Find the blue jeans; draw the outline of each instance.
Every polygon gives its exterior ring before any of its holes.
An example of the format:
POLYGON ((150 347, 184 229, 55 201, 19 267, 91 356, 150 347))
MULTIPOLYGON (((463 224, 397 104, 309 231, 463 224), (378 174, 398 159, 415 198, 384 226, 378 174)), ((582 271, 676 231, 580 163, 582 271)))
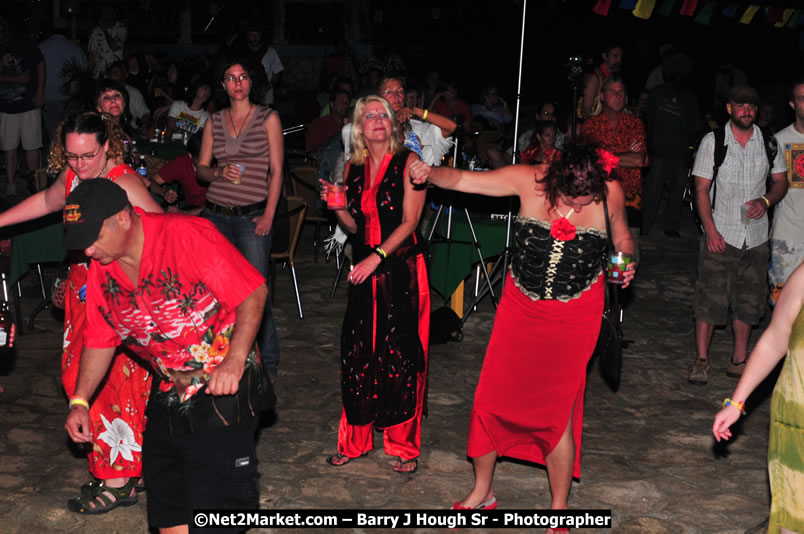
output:
MULTIPOLYGON (((273 228, 268 235, 263 237, 255 235, 256 224, 251 220, 262 215, 265 210, 259 209, 243 215, 223 215, 207 209, 202 209, 201 216, 212 222, 225 237, 230 240, 249 262, 269 281, 270 277, 270 264, 269 260, 273 235, 273 228)), ((269 297, 266 301, 261 324, 257 337, 263 367, 270 376, 276 376, 280 355, 279 343, 269 297)))

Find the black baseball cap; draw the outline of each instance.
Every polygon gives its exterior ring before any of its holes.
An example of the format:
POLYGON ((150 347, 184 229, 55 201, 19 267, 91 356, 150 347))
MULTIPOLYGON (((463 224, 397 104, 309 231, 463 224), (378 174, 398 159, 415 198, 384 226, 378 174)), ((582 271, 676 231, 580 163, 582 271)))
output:
POLYGON ((759 95, 755 89, 749 86, 744 85, 742 86, 735 86, 730 89, 728 97, 729 101, 738 104, 751 104, 758 107, 760 103, 760 99, 759 95))
POLYGON ((68 196, 64 207, 63 216, 65 226, 64 247, 68 249, 84 249, 88 247, 97 239, 105 219, 114 215, 130 205, 126 192, 112 181, 104 178, 83 180, 68 196))

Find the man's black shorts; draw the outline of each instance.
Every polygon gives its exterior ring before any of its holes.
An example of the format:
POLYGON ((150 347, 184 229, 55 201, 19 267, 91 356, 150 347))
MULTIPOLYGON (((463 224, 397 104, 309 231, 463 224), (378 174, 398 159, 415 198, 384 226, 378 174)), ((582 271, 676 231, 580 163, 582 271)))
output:
MULTIPOLYGON (((192 510, 208 509, 257 510, 259 503, 257 460, 255 448, 255 434, 258 418, 253 418, 248 422, 199 432, 194 434, 172 435, 145 429, 143 445, 143 467, 147 493, 147 507, 149 524, 153 527, 162 528, 187 524, 191 533, 195 531, 192 519, 192 510)), ((206 534, 217 532, 235 532, 243 529, 207 529, 199 531, 206 534)))

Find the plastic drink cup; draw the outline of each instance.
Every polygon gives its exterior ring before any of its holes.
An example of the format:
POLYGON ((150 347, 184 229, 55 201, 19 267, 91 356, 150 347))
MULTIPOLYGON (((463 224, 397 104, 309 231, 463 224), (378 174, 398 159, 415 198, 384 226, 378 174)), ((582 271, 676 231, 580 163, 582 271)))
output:
POLYGON ((245 165, 241 164, 233 164, 238 170, 240 174, 232 183, 236 184, 240 184, 242 181, 242 177, 245 171, 245 165))
POLYGON ((336 210, 345 209, 346 201, 344 185, 341 183, 336 183, 334 184, 328 184, 326 198, 328 210, 336 210))
POLYGON ((740 208, 740 212, 741 222, 744 226, 749 224, 751 220, 749 216, 748 217, 748 212, 750 208, 750 205, 746 204, 742 204, 740 208))
POLYGON ((623 280, 627 266, 631 263, 631 257, 620 252, 619 253, 610 255, 607 270, 607 282, 617 284, 623 284, 623 280))

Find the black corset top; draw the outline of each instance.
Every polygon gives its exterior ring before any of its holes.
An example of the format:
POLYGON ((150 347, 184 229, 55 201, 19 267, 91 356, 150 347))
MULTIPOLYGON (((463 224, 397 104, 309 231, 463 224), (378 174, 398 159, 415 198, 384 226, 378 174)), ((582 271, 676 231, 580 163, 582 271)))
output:
POLYGON ((514 249, 511 269, 515 285, 533 300, 559 300, 564 302, 580 297, 583 292, 589 289, 601 273, 607 246, 607 232, 592 228, 576 227, 574 237, 569 240, 556 239, 551 234, 551 223, 533 218, 523 217, 516 217, 513 226, 514 249))

